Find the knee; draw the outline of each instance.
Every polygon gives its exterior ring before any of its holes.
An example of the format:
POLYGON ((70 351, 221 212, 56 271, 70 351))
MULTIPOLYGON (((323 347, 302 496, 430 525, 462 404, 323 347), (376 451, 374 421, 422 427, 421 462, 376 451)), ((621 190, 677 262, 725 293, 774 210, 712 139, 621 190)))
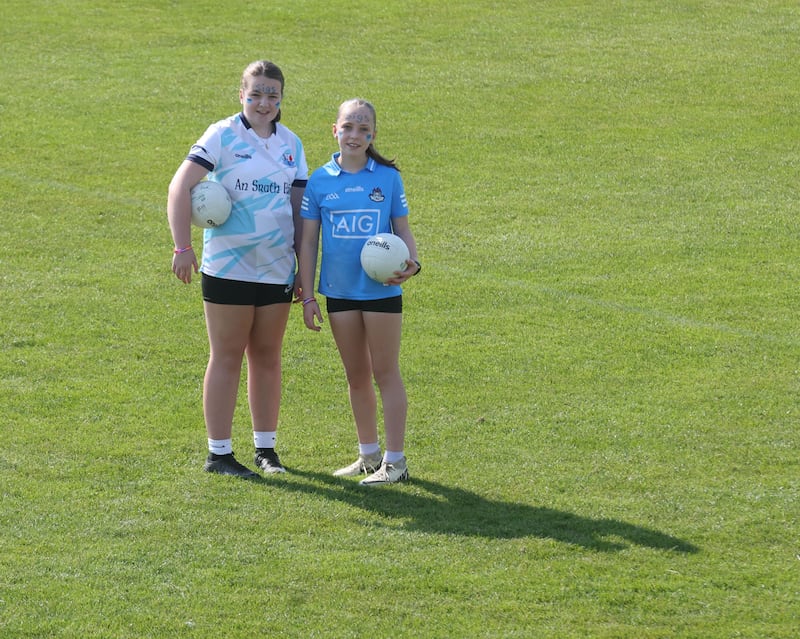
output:
POLYGON ((372 374, 368 371, 360 371, 356 372, 347 372, 347 380, 349 389, 356 392, 366 390, 373 390, 373 379, 372 374))
POLYGON ((379 388, 384 389, 399 387, 403 386, 402 378, 398 367, 390 367, 385 369, 375 369, 373 372, 374 379, 379 388))
POLYGON ((279 352, 277 353, 268 349, 248 349, 247 354, 248 367, 271 373, 281 372, 281 357, 279 352))
POLYGON ((241 366, 244 355, 244 349, 241 347, 233 347, 226 345, 211 344, 209 360, 212 365, 223 367, 228 367, 241 366))

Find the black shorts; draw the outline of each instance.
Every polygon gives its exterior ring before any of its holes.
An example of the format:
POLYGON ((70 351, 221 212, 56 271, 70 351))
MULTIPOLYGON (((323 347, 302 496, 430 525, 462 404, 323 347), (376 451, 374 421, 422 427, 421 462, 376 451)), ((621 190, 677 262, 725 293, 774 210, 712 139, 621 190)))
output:
POLYGON ((354 310, 383 313, 402 313, 402 294, 398 296, 374 300, 353 300, 330 298, 326 298, 326 306, 328 314, 338 312, 354 310))
POLYGON ((202 291, 204 301, 217 304, 252 306, 258 307, 283 303, 291 303, 293 295, 293 285, 254 283, 213 277, 202 273, 202 291))

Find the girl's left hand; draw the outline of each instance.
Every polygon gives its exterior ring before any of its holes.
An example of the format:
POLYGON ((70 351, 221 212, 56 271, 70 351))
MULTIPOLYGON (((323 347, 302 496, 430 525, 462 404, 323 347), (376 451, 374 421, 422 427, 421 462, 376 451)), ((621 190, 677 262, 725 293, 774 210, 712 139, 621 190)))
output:
POLYGON ((409 258, 406 262, 407 267, 403 272, 395 271, 396 277, 387 280, 386 284, 393 285, 400 285, 418 273, 421 269, 417 262, 409 258))

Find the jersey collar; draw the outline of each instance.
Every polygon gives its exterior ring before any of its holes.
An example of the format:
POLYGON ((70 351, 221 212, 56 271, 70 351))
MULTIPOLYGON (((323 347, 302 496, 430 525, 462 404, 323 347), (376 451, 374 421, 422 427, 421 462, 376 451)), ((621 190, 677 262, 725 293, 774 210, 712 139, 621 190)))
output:
MULTIPOLYGON (((245 129, 252 132, 252 127, 248 120, 242 111, 238 115, 238 116, 245 129)), ((279 122, 273 122, 273 130, 274 128, 273 134, 277 135, 279 122)))
MULTIPOLYGON (((340 175, 342 173, 342 169, 336 159, 341 155, 341 152, 335 152, 332 156, 331 160, 328 165, 327 169, 330 174, 336 176, 340 175)), ((370 172, 374 172, 377 162, 372 158, 368 158, 367 162, 364 168, 370 172)))

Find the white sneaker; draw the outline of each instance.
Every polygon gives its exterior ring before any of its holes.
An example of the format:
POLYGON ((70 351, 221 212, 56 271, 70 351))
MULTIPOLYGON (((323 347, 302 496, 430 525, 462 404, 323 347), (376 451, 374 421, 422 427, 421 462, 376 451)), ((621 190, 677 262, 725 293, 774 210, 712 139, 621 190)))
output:
POLYGON ((372 455, 366 455, 360 454, 358 459, 352 464, 348 466, 335 471, 332 475, 337 476, 354 476, 373 473, 380 468, 382 461, 382 454, 379 452, 372 455))
POLYGON ((408 480, 409 476, 406 459, 404 456, 400 461, 392 463, 383 462, 378 470, 361 481, 359 485, 374 485, 392 483, 408 480))

